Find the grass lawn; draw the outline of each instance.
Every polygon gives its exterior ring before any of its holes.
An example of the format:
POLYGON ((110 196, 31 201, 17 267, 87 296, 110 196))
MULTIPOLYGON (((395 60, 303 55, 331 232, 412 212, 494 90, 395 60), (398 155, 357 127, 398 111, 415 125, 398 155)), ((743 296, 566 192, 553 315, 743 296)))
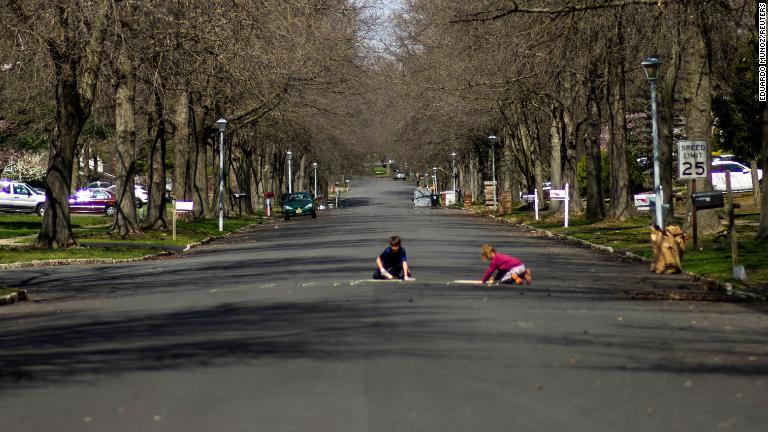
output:
MULTIPOLYGON (((732 281, 730 239, 725 239, 718 243, 708 242, 703 250, 686 254, 684 261, 684 268, 689 271, 704 276, 723 281, 732 281)), ((747 286, 755 286, 768 287, 768 245, 764 242, 760 242, 747 238, 739 241, 738 248, 739 261, 745 268, 748 279, 747 286)))
POLYGON ((18 291, 18 289, 13 288, 9 288, 2 286, 0 286, 0 297, 7 295, 12 294, 18 291))
MULTIPOLYGON (((25 236, 36 235, 40 230, 42 218, 34 214, 4 214, 0 213, 0 239, 4 239, 25 236)), ((109 224, 111 220, 101 215, 73 215, 71 219, 73 228, 76 232, 81 229, 101 225, 109 224)))
POLYGON ((245 217, 233 219, 225 219, 223 232, 218 231, 218 219, 193 221, 177 221, 177 236, 175 241, 172 240, 172 233, 170 229, 166 231, 144 231, 143 235, 121 239, 114 237, 107 233, 108 227, 93 229, 78 236, 78 242, 84 246, 94 243, 117 242, 122 244, 141 245, 153 245, 184 246, 188 244, 198 242, 208 237, 217 236, 232 232, 250 225, 266 223, 267 220, 261 217, 245 217))
POLYGON ((0 248, 0 264, 4 264, 42 260, 79 259, 123 259, 136 258, 157 253, 159 249, 151 248, 94 248, 78 247, 65 249, 51 250, 41 250, 22 247, 22 248, 5 248, 0 248))
MULTIPOLYGON (((177 239, 172 241, 172 231, 147 230, 141 235, 128 237, 124 239, 110 235, 108 231, 111 219, 101 216, 88 216, 72 215, 72 221, 76 239, 80 246, 61 250, 39 250, 28 247, 34 238, 24 238, 12 245, 0 246, 0 264, 38 260, 81 259, 99 259, 103 258, 122 259, 136 258, 172 249, 178 249, 191 243, 195 243, 209 237, 223 235, 250 225, 266 223, 267 219, 260 216, 248 216, 225 219, 223 233, 218 230, 218 220, 177 221, 177 239)), ((0 238, 13 238, 33 235, 39 232, 41 219, 35 215, 18 215, 0 214, 0 238)))
MULTIPOLYGON (((736 197, 741 206, 737 211, 737 231, 739 258, 740 264, 745 266, 748 279, 745 285, 732 279, 730 237, 699 236, 699 250, 693 250, 692 240, 688 240, 682 268, 696 274, 747 288, 754 287, 768 288, 768 244, 754 240, 759 219, 759 212, 751 202, 751 197, 747 194, 736 197)), ((502 217, 514 223, 522 223, 561 234, 572 236, 596 244, 613 247, 616 251, 628 251, 647 258, 651 258, 650 233, 651 217, 645 214, 634 219, 618 222, 592 221, 579 217, 571 218, 568 228, 564 228, 562 218, 546 219, 547 213, 540 213, 543 220, 537 221, 533 220, 533 212, 528 210, 516 210, 502 217)), ((481 213, 488 212, 482 206, 472 206, 473 211, 481 213)), ((673 222, 681 226, 684 224, 684 220, 678 218, 673 222)))

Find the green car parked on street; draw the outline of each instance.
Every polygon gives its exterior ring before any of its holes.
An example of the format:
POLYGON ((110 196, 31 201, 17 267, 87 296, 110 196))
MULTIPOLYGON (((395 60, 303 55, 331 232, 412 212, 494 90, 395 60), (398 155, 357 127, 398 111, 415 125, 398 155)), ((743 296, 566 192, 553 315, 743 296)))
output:
POLYGON ((316 205, 311 194, 307 192, 299 192, 297 193, 292 193, 285 195, 283 210, 284 219, 287 220, 294 216, 310 216, 313 218, 317 218, 316 205))

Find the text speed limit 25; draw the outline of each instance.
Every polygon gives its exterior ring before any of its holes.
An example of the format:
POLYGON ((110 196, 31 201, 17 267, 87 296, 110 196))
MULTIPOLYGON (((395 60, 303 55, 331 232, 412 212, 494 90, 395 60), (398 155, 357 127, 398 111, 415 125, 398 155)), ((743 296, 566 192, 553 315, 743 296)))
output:
POLYGON ((708 144, 706 140, 680 140, 678 143, 678 152, 679 170, 678 168, 679 179, 689 179, 704 178, 708 176, 707 164, 708 144))

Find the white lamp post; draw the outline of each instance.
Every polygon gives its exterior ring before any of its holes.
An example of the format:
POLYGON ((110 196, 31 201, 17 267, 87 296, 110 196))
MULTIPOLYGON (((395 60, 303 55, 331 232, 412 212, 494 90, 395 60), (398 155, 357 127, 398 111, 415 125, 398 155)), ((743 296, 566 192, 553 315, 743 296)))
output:
POLYGON ((287 150, 288 171, 288 193, 292 193, 292 165, 291 167, 292 162, 292 158, 293 154, 290 150, 288 152, 287 150))
POLYGON ((492 170, 493 192, 493 196, 494 210, 497 210, 497 187, 496 183, 495 162, 495 144, 498 138, 494 135, 489 135, 488 140, 492 147, 492 170))
POLYGON ((312 165, 312 166, 314 170, 314 198, 317 199, 317 191, 318 185, 317 187, 318 181, 317 175, 318 163, 316 162, 315 161, 312 165))
POLYGON ((664 230, 663 211, 663 198, 661 186, 660 159, 656 99, 656 84, 662 62, 655 56, 649 56, 642 63, 647 78, 650 83, 651 95, 651 104, 652 126, 654 174, 655 210, 656 225, 661 229, 664 230))
POLYGON ((219 130, 220 140, 220 157, 219 188, 219 231, 223 232, 224 210, 224 188, 225 190, 224 181, 224 135, 227 124, 227 122, 224 118, 220 118, 216 123, 219 130))
POLYGON ((457 189, 456 181, 457 183, 456 174, 455 159, 457 155, 455 152, 451 152, 452 162, 452 169, 453 185, 453 189, 454 193, 457 189))
POLYGON ((437 176, 437 167, 433 167, 433 185, 435 190, 435 194, 436 194, 440 191, 438 191, 437 176))

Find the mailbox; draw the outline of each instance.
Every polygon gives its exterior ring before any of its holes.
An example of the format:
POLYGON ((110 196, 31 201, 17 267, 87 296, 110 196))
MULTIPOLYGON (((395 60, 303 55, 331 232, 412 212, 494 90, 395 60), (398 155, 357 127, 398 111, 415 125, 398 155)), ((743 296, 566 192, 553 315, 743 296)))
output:
POLYGON ((722 191, 713 191, 711 192, 700 192, 692 194, 692 199, 694 207, 698 210, 707 209, 720 208, 724 208, 724 199, 722 191))

